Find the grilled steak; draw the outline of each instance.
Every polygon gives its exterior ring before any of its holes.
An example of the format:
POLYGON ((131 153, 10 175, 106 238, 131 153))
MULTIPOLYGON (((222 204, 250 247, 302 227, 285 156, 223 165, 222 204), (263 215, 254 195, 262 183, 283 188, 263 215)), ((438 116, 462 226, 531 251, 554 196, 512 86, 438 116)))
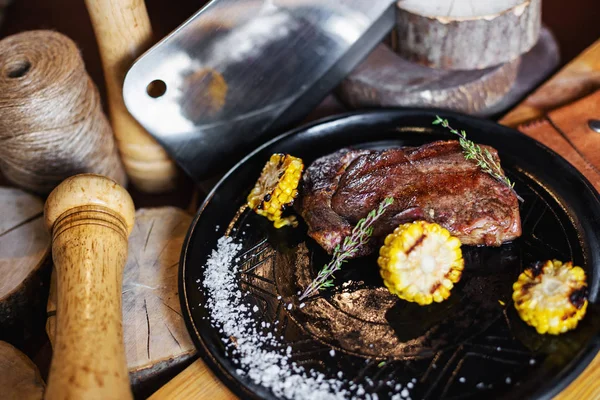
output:
MULTIPOLYGON (((384 237, 400 224, 419 219, 440 224, 460 239, 463 244, 497 246, 520 236, 521 230, 518 201, 510 189, 481 170, 474 161, 466 160, 458 141, 438 141, 418 147, 395 148, 382 151, 344 149, 316 160, 309 166, 303 177, 301 197, 295 205, 309 227, 308 234, 330 253, 341 240, 350 233, 354 225, 387 197, 394 197, 394 203, 375 224, 373 238, 356 256, 366 255, 374 250, 384 237)), ((490 147, 482 146, 488 149, 496 161, 500 163, 496 150, 490 147)))

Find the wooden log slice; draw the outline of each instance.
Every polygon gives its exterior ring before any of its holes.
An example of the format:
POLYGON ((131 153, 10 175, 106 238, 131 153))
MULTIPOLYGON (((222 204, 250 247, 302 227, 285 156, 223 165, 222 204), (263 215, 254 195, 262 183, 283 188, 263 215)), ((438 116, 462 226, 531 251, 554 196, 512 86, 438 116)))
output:
POLYGON ((337 93, 343 102, 354 108, 378 106, 423 106, 449 109, 469 113, 476 113, 498 102, 510 89, 516 78, 519 65, 519 58, 503 65, 482 70, 468 71, 452 71, 429 68, 403 59, 384 44, 380 44, 338 87, 337 93))
POLYGON ((0 398, 7 400, 35 400, 42 399, 45 387, 44 383, 36 366, 28 357, 8 343, 0 341, 0 385, 1 391, 0 398))
POLYGON ((44 224, 43 217, 43 204, 42 200, 19 189, 13 188, 0 188, 0 325, 0 338, 18 342, 22 340, 34 330, 43 328, 43 305, 47 291, 47 281, 45 291, 42 286, 47 279, 49 264, 45 262, 49 258, 50 246, 50 237, 44 224))
POLYGON ((482 69, 505 63, 515 59, 532 48, 537 42, 541 26, 541 0, 499 0, 489 1, 467 0, 400 0, 397 4, 397 52, 406 59, 432 67, 456 70, 482 69))
MULTIPOLYGON (((123 319, 125 348, 130 377, 135 393, 141 387, 151 386, 164 384, 164 376, 173 375, 186 366, 197 353, 190 338, 181 314, 178 291, 178 267, 182 244, 192 219, 190 215, 177 208, 171 207, 138 209, 135 216, 135 225, 129 239, 129 251, 123 279, 123 319)), ((46 329, 52 343, 55 337, 56 287, 53 273, 47 310, 48 314, 46 329)))

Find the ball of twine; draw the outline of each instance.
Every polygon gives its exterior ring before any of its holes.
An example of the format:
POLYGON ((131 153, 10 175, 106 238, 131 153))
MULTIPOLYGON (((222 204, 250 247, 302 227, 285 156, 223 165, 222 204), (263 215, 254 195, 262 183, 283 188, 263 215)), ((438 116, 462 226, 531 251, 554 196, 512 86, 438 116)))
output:
POLYGON ((126 179, 110 124, 103 112, 97 89, 87 74, 82 58, 74 42, 65 36, 54 31, 31 31, 10 36, 0 41, 0 168, 7 179, 24 188, 42 194, 48 193, 64 179, 75 174, 89 172, 106 175, 124 186, 126 179))

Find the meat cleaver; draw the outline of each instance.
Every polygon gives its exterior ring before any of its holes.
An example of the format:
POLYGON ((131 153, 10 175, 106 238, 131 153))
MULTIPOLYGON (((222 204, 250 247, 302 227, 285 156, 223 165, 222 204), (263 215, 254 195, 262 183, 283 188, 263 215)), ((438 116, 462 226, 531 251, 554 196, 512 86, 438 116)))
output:
POLYGON ((127 109, 164 147, 167 151, 192 178, 201 181, 223 171, 255 147, 303 118, 372 50, 393 27, 395 21, 394 0, 214 0, 139 58, 129 70, 124 80, 123 95, 127 109))

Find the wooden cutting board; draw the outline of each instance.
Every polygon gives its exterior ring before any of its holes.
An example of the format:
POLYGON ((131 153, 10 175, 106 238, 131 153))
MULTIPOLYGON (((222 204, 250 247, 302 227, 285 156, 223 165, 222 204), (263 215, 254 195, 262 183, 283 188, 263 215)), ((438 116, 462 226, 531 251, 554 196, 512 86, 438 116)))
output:
MULTIPOLYGON (((519 129, 541 141, 562 155, 575 165, 583 168, 582 172, 599 188, 600 182, 600 174, 597 179, 591 172, 600 170, 600 157, 587 150, 588 145, 600 146, 600 134, 586 129, 587 121, 591 116, 600 119, 600 91, 572 104, 568 104, 581 98, 600 87, 600 39, 547 82, 504 118, 500 122, 506 125, 515 127, 523 125, 519 129), (533 124, 521 125, 534 120, 540 121, 533 124), (554 110, 566 104, 570 105, 554 110)), ((150 399, 190 399, 207 398, 214 400, 234 399, 236 398, 214 375, 202 360, 198 360, 156 392, 150 399)), ((574 381, 558 396, 556 400, 600 399, 600 355, 598 355, 580 376, 574 381)))

